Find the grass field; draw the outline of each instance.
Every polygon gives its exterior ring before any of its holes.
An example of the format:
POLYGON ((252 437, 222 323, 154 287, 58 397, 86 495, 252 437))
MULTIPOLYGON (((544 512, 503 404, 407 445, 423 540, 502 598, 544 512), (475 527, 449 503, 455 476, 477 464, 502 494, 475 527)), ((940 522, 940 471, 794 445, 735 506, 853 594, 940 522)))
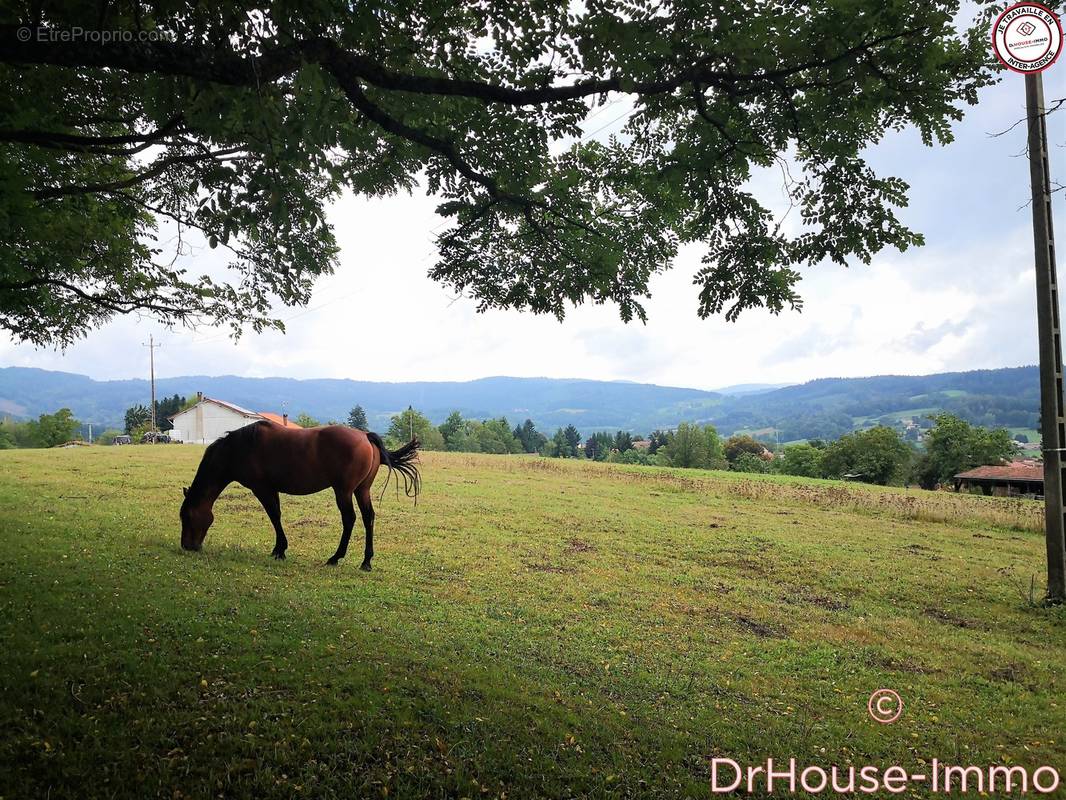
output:
POLYGON ((282 499, 290 558, 272 561, 273 535, 265 515, 247 491, 233 486, 222 496, 202 554, 180 551, 176 508, 202 451, 193 445, 0 452, 0 668, 5 676, 0 712, 0 794, 3 798, 168 797, 709 797, 709 758, 719 754, 746 763, 795 757, 803 764, 919 767, 934 757, 954 763, 1066 766, 1066 611, 1029 605, 1030 581, 1042 592, 1043 548, 1038 504, 781 478, 578 463, 536 458, 425 454, 425 490, 417 506, 389 491, 378 504, 375 571, 358 571, 361 537, 341 568, 322 566, 337 544, 339 519, 330 494, 282 499), (897 690, 906 704, 900 721, 884 726, 869 719, 866 700, 882 686, 897 690))

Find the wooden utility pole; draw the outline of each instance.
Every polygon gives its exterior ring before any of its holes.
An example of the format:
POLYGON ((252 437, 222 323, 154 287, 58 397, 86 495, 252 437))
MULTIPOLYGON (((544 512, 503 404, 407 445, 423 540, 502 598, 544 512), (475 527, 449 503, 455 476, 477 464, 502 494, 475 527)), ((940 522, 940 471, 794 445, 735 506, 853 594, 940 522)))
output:
POLYGON ((1063 469, 1063 458, 1066 447, 1066 419, 1063 406, 1063 376, 1059 305, 1052 219, 1046 121, 1042 77, 1038 72, 1025 75, 1028 134, 1028 149, 1031 179, 1033 228, 1034 234, 1041 393, 1041 414, 1048 582, 1047 601, 1055 603, 1066 601, 1066 545, 1063 490, 1066 479, 1063 469))
POLYGON ((150 352, 150 370, 151 392, 151 404, 150 408, 151 414, 151 429, 153 433, 157 431, 156 402, 154 375, 154 349, 161 346, 161 344, 155 344, 153 336, 150 334, 150 342, 142 345, 149 348, 150 352))

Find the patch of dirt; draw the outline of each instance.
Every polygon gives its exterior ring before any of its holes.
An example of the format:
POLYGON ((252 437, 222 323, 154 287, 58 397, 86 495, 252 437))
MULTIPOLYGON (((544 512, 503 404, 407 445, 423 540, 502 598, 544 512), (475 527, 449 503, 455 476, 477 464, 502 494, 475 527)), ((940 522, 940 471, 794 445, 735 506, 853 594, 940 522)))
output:
POLYGON ((915 662, 877 655, 871 655, 863 660, 869 666, 896 672, 914 674, 928 674, 935 673, 937 670, 931 670, 915 662))
POLYGON ((916 543, 912 543, 904 546, 902 549, 914 555, 920 555, 929 560, 936 561, 940 560, 941 556, 937 555, 932 549, 916 543))
POLYGON ((1012 662, 1003 665, 992 670, 988 675, 989 679, 996 682, 1015 683, 1024 684, 1025 669, 1022 665, 1012 662))
POLYGON ((593 552, 595 551, 595 547, 589 543, 573 537, 569 542, 566 548, 566 553, 578 553, 593 552))
POLYGON ((922 610, 923 615, 939 622, 963 629, 982 629, 984 626, 977 622, 954 614, 945 610, 931 607, 928 607, 922 610))
POLYGON ((830 611, 838 612, 847 610, 849 606, 846 600, 841 600, 825 595, 818 594, 807 590, 799 590, 786 594, 783 598, 784 602, 791 605, 812 605, 830 611))
POLYGON ((741 627, 760 638, 775 638, 773 639, 785 638, 786 632, 778 627, 753 619, 742 614, 733 614, 729 617, 741 627))
POLYGON ((765 563, 750 557, 742 556, 731 561, 719 561, 714 563, 720 566, 729 567, 750 576, 764 576, 770 574, 771 570, 765 563))

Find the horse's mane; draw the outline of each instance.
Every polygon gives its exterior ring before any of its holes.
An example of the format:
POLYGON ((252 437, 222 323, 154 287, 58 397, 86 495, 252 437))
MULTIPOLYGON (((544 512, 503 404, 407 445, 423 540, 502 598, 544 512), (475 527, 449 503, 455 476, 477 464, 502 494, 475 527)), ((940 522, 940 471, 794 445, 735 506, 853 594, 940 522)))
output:
POLYGON ((234 459, 243 456, 254 448, 261 427, 272 424, 264 419, 228 432, 210 444, 206 449, 196 474, 189 488, 189 495, 196 497, 202 490, 205 483, 225 472, 234 459))
POLYGON ((216 448, 222 451, 230 451, 253 447, 258 437, 259 430, 264 426, 272 424, 264 420, 260 420, 254 423, 246 425, 228 432, 214 442, 207 449, 207 453, 216 448))

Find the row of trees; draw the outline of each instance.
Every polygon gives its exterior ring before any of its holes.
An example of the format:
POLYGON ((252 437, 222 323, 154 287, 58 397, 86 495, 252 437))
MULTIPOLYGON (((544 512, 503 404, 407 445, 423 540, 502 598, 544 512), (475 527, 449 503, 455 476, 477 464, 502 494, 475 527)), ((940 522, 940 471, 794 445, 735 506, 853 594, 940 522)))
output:
MULTIPOLYGON (((954 474, 980 465, 999 463, 1017 455, 1017 446, 1006 429, 991 430, 975 426, 947 412, 931 418, 924 452, 917 451, 895 428, 880 426, 843 435, 831 443, 821 439, 785 446, 776 456, 769 446, 748 435, 735 435, 723 440, 714 426, 682 422, 672 431, 653 430, 642 448, 634 448, 634 441, 642 438, 628 431, 596 432, 585 439, 573 424, 558 429, 550 439, 539 432, 530 418, 512 428, 505 417, 481 420, 465 418, 455 410, 437 427, 425 415, 411 407, 393 417, 385 438, 390 447, 397 447, 416 435, 425 450, 503 454, 536 453, 551 457, 588 459, 624 463, 845 479, 881 484, 918 484, 927 489, 949 481, 954 474)), ((42 415, 40 422, 10 423, 0 431, 0 446, 46 446, 73 438, 78 426, 66 408, 55 415, 42 415), (54 421, 66 413, 65 424, 54 421)), ((136 435, 150 418, 147 407, 137 405, 126 412, 126 431, 136 435)), ((186 406, 186 399, 176 395, 159 401, 160 420, 186 406)), ((367 431, 367 414, 358 404, 348 414, 347 425, 367 431)), ((321 423, 303 412, 294 421, 308 428, 321 423)), ((109 430, 100 440, 111 438, 109 430)))
POLYGON ((811 477, 844 478, 879 484, 917 484, 926 489, 949 483, 955 474, 986 464, 997 464, 1011 459, 1018 454, 1017 446, 1006 429, 992 430, 973 425, 951 414, 943 413, 933 417, 933 426, 925 438, 925 451, 919 451, 905 441, 897 429, 881 426, 847 434, 828 444, 819 440, 786 446, 779 457, 761 464, 752 462, 742 465, 748 471, 773 472, 811 477))
POLYGON ((581 435, 573 425, 558 429, 542 452, 553 457, 582 457, 613 462, 707 469, 728 469, 741 472, 785 474, 821 478, 849 479, 878 484, 918 484, 927 489, 950 481, 954 474, 985 464, 1001 463, 1017 455, 1017 446, 1006 429, 991 430, 971 425, 949 413, 932 418, 925 451, 918 451, 894 428, 880 426, 846 434, 831 442, 819 439, 786 446, 776 455, 769 446, 748 435, 736 435, 723 440, 712 425, 680 424, 673 432, 654 431, 648 438, 648 447, 634 450, 632 435, 626 432, 593 434, 580 447, 581 435))
MULTIPOLYGON (((505 417, 484 420, 466 419, 456 410, 438 427, 423 414, 411 408, 393 417, 385 441, 393 448, 417 436, 425 449, 498 454, 536 453, 561 458, 583 457, 598 461, 760 473, 775 473, 809 477, 847 479, 879 484, 916 484, 928 489, 950 481, 953 475, 975 467, 1009 460, 1019 452, 1007 429, 982 429, 946 412, 935 416, 922 453, 906 442, 895 428, 879 426, 845 435, 830 443, 817 439, 784 447, 775 457, 768 446, 745 434, 721 439, 714 426, 680 423, 674 431, 658 430, 649 435, 647 447, 634 448, 634 435, 626 431, 594 433, 584 441, 576 426, 560 427, 550 439, 541 434, 530 419, 512 428, 505 417)), ((80 425, 68 408, 28 421, 0 420, 0 449, 51 447, 79 438, 80 425)), ((145 406, 128 409, 126 431, 137 435, 147 423, 145 406)), ((365 429, 366 415, 358 405, 349 414, 348 425, 365 429)), ((186 401, 178 396, 160 401, 160 407, 180 409, 186 401)), ((109 429, 96 439, 102 444, 110 443, 118 432, 109 429)), ((319 423, 303 414, 296 421, 311 426, 319 423)))
MULTIPOLYGON (((441 425, 436 426, 422 413, 410 407, 403 412, 393 416, 385 439, 388 446, 395 447, 407 441, 413 436, 417 437, 425 450, 502 454, 539 453, 546 447, 547 438, 537 430, 531 419, 512 428, 506 417, 481 420, 464 418, 459 411, 453 411, 441 425)), ((355 412, 363 410, 357 406, 349 417, 349 425, 355 419, 359 421, 355 412)), ((360 420, 365 424, 365 413, 360 420)))

